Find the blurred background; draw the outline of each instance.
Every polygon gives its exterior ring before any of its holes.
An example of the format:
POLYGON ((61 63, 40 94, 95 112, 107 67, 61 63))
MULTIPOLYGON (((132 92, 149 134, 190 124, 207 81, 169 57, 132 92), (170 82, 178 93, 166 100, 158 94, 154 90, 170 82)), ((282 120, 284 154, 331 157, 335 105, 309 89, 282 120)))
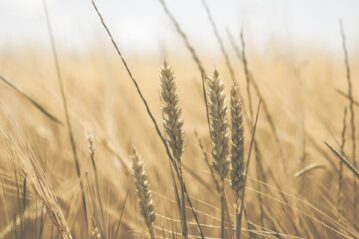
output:
MULTIPOLYGON (((339 31, 339 18, 343 21, 348 39, 348 46, 349 50, 357 50, 359 45, 359 31, 357 31, 359 2, 354 0, 339 1, 335 0, 322 1, 304 0, 300 1, 292 0, 229 0, 225 1, 207 0, 221 34, 225 37, 225 28, 229 29, 235 37, 239 36, 240 29, 244 27, 247 37, 257 49, 263 51, 274 41, 291 49, 299 48, 303 46, 328 50, 335 53, 341 51, 341 43, 339 31)), ((157 54, 166 49, 179 49, 185 51, 182 41, 176 33, 171 23, 157 0, 98 0, 97 3, 115 37, 128 54, 157 54)), ((92 8, 90 0, 48 0, 48 6, 52 21, 56 40, 61 46, 75 50, 81 50, 95 46, 107 39, 92 8)), ((45 46, 49 45, 42 0, 0 0, 0 48, 4 48, 33 45, 45 46)), ((219 50, 204 9, 200 0, 184 0, 180 1, 167 1, 168 6, 180 23, 195 47, 213 54, 219 54, 219 50)))

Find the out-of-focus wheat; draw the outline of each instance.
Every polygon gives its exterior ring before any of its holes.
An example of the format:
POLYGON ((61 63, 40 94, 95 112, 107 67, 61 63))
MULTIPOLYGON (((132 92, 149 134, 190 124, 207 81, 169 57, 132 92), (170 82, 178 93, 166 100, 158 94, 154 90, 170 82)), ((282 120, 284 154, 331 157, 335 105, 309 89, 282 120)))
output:
POLYGON ((135 181, 136 185, 136 189, 138 197, 138 203, 140 211, 143 217, 150 234, 151 239, 155 238, 154 230, 153 226, 155 219, 154 205, 153 204, 152 195, 148 179, 144 166, 144 164, 136 150, 133 150, 133 155, 131 156, 132 166, 135 181))
POLYGON ((23 173, 30 182, 44 205, 46 206, 47 212, 55 225, 63 239, 71 239, 72 237, 66 220, 64 214, 54 193, 50 185, 50 183, 43 169, 29 147, 25 145, 26 146, 21 147, 16 141, 9 136, 8 141, 8 145, 11 149, 13 154, 12 158, 15 164, 23 173))

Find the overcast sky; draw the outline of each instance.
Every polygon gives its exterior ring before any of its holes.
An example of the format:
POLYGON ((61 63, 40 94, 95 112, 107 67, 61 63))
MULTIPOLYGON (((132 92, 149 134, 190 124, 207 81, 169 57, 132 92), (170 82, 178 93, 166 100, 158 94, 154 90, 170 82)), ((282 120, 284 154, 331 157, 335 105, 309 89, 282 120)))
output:
MULTIPOLYGON (((344 24, 349 47, 358 50, 359 46, 359 0, 328 0, 324 1, 316 0, 206 0, 218 25, 221 34, 225 36, 225 27, 229 28, 237 38, 241 27, 244 26, 248 38, 261 49, 274 40, 296 46, 307 45, 327 49, 335 52, 340 50, 340 39, 338 21, 341 17, 344 24)), ((164 13, 158 0, 97 0, 98 7, 102 12, 115 37, 126 51, 156 53, 160 51, 160 47, 173 48, 182 43, 180 39, 175 32, 172 24, 164 13)), ((90 0, 47 0, 55 35, 57 42, 63 46, 75 49, 82 49, 108 40, 92 7, 90 0)), ((35 44, 48 44, 48 37, 46 29, 42 0, 0 0, 0 47, 19 46, 35 44)), ((166 0, 167 4, 195 45, 211 51, 217 51, 218 47, 203 7, 200 0, 166 0)))

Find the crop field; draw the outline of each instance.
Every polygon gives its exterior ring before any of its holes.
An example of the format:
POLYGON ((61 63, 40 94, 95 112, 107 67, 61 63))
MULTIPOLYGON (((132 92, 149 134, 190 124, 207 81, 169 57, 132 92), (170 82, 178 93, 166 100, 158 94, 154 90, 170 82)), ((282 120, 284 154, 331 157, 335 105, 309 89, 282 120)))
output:
POLYGON ((278 41, 270 42, 264 51, 258 49, 244 28, 238 32, 233 32, 218 23, 215 18, 216 9, 204 0, 202 4, 218 53, 213 54, 197 45, 176 17, 176 9, 171 8, 170 1, 158 0, 156 4, 166 17, 166 23, 179 43, 177 49, 163 49, 160 54, 131 54, 121 45, 121 37, 115 34, 102 7, 107 1, 87 1, 100 32, 100 43, 79 52, 59 45, 55 28, 51 19, 55 9, 49 9, 44 0, 44 10, 48 47, 30 44, 14 47, 0 48, 0 238, 65 238, 91 238, 95 239, 140 238, 236 238, 359 238, 359 167, 357 163, 359 151, 359 52, 348 46, 353 44, 344 22, 340 21, 331 29, 340 39, 337 53, 306 45, 292 49, 278 41))

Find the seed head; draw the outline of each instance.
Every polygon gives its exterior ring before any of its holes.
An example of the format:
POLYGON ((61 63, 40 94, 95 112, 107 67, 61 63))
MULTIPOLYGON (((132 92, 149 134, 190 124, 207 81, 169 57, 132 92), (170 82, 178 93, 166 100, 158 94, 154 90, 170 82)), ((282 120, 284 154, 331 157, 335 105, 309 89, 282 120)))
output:
POLYGON ((231 185, 237 199, 240 198, 244 184, 244 137, 242 107, 239 95, 239 89, 237 84, 234 84, 231 90, 230 106, 231 108, 231 138, 232 142, 231 153, 231 165, 232 167, 231 172, 231 185))
POLYGON ((160 73, 161 87, 161 95, 163 102, 162 106, 164 126, 168 141, 169 145, 172 149, 173 155, 179 165, 180 165, 184 146, 184 135, 182 127, 183 127, 183 121, 181 117, 182 112, 179 106, 179 101, 178 96, 176 92, 175 76, 171 66, 165 61, 160 73))
POLYGON ((229 150, 229 143, 228 126, 226 100, 223 82, 219 79, 217 70, 216 72, 215 70, 211 78, 209 78, 209 103, 210 125, 210 130, 211 142, 213 147, 212 154, 214 160, 213 165, 214 170, 216 171, 221 179, 223 179, 227 177, 229 169, 229 162, 228 158, 229 150))
POLYGON ((154 207, 152 199, 152 195, 149 184, 148 179, 144 166, 143 162, 140 158, 140 157, 136 151, 137 150, 133 150, 133 155, 131 156, 133 173, 134 175, 136 185, 136 189, 138 198, 138 204, 142 215, 148 228, 152 227, 152 223, 153 224, 155 220, 155 216, 154 207))

